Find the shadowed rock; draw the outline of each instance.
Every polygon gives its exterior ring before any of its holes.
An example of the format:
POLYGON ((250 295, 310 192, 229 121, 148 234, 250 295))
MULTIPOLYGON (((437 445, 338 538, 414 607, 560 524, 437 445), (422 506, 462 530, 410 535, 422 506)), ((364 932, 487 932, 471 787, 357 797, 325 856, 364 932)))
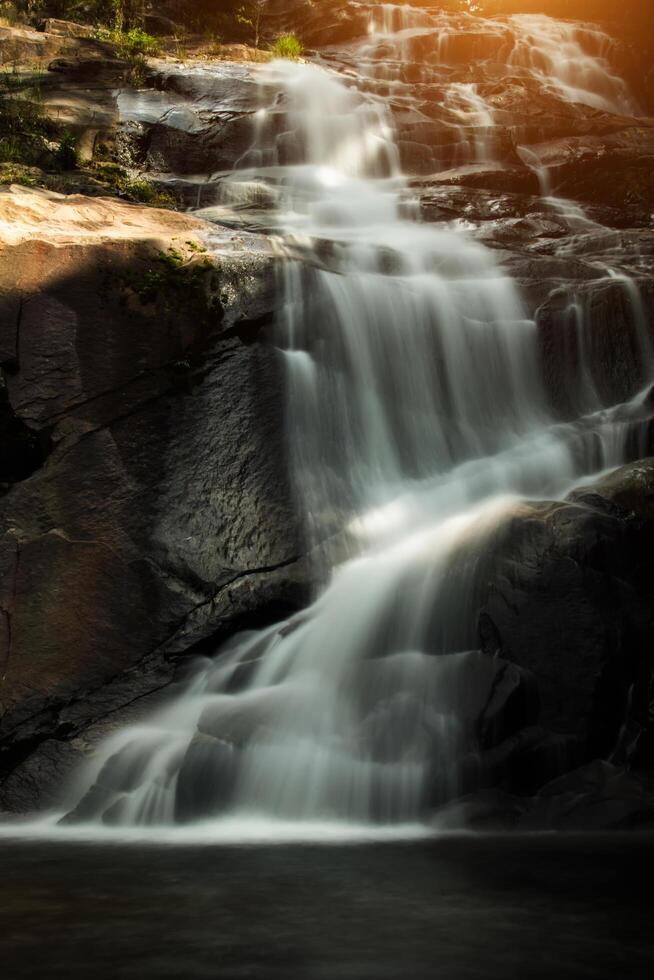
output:
MULTIPOLYGON (((94 200, 16 189, 0 194, 0 209, 14 220, 3 261, 0 288, 7 314, 0 325, 1 345, 12 371, 5 376, 7 404, 16 425, 53 446, 44 466, 24 455, 25 470, 6 473, 12 481, 0 502, 0 607, 1 684, 0 769, 6 775, 55 732, 67 739, 110 712, 173 680, 174 658, 208 636, 223 636, 249 622, 265 622, 300 606, 307 595, 303 580, 293 569, 301 548, 287 484, 281 428, 284 403, 280 354, 257 333, 271 317, 274 302, 270 258, 264 250, 235 248, 216 262, 207 260, 202 241, 208 227, 191 218, 108 200, 94 200)), ((13 788, 2 800, 7 808, 21 795, 13 788)))

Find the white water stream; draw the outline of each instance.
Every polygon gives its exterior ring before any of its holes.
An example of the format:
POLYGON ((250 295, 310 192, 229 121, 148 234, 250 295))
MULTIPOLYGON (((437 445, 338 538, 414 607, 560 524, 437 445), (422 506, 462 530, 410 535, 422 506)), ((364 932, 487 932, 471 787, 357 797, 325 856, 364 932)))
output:
MULTIPOLYGON (((498 255, 459 230, 417 224, 407 183, 400 173, 392 119, 384 104, 319 66, 278 62, 261 69, 263 84, 280 92, 293 139, 272 140, 262 113, 256 152, 236 180, 259 186, 278 200, 284 261, 279 342, 285 352, 289 383, 288 434, 297 499, 313 542, 338 532, 349 559, 331 571, 329 582, 312 607, 287 622, 235 639, 197 674, 183 695, 144 725, 124 730, 104 744, 77 787, 77 820, 131 826, 208 820, 301 821, 344 825, 416 823, 457 790, 458 761, 474 750, 469 725, 484 705, 495 666, 476 650, 475 570, 487 537, 522 497, 556 498, 588 474, 621 463, 629 424, 620 408, 601 405, 588 371, 578 393, 578 419, 564 423, 552 419, 541 378, 536 329, 524 308, 519 289, 501 267, 498 255)), ((601 65, 602 44, 581 59, 578 33, 520 17, 511 26, 518 34, 509 59, 565 95, 594 105, 625 104, 626 90, 601 65)), ((407 33, 427 31, 424 14, 385 6, 374 16, 362 58, 381 40, 407 44, 407 33)), ((472 84, 453 85, 446 108, 483 128, 492 124, 488 109, 472 84)), ((485 150, 478 142, 471 151, 478 160, 485 150)))

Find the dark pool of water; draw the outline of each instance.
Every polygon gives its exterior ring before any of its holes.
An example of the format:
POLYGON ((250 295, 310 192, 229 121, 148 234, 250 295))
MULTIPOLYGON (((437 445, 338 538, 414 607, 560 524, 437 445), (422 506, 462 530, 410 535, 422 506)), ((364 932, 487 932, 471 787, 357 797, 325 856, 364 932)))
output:
POLYGON ((223 847, 0 842, 0 976, 5 980, 25 978, 135 978, 297 980, 404 980, 478 978, 529 980, 588 977, 621 980, 654 977, 654 922, 651 900, 654 883, 654 837, 607 838, 443 838, 430 842, 340 846, 295 845, 223 847))

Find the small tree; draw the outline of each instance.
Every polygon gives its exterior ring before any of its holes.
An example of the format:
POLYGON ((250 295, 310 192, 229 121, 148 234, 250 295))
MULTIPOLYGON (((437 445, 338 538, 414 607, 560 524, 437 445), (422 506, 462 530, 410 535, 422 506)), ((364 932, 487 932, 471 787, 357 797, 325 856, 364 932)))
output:
POLYGON ((111 0, 114 12, 115 29, 122 32, 134 28, 138 28, 143 26, 145 15, 145 0, 111 0))
POLYGON ((253 11, 252 16, 254 32, 254 47, 259 48, 262 18, 267 4, 267 0, 252 0, 253 11))
POLYGON ((239 7, 236 16, 237 21, 243 25, 252 28, 254 48, 258 48, 260 43, 262 22, 268 0, 246 0, 246 3, 239 7))

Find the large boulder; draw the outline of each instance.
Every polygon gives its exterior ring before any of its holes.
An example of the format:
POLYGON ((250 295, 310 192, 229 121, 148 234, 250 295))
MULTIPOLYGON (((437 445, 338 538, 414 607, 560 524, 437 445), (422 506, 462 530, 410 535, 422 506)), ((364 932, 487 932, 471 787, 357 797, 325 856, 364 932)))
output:
MULTIPOLYGON (((479 717, 476 740, 459 784, 459 796, 436 807, 436 825, 492 830, 594 830, 654 826, 654 788, 651 777, 654 766, 654 558, 654 459, 647 459, 620 468, 595 483, 575 490, 565 502, 522 503, 486 540, 477 573, 476 602, 480 646, 494 664, 504 665, 498 672, 493 697, 479 717)), ((474 689, 481 680, 473 669, 465 684, 474 689)))
POLYGON ((13 461, 3 466, 4 493, 0 500, 0 774, 6 774, 46 740, 70 738, 128 702, 170 682, 176 657, 203 642, 214 643, 239 627, 267 621, 299 606, 306 599, 306 580, 297 570, 301 544, 287 481, 282 425, 284 400, 281 356, 266 337, 274 307, 273 260, 261 240, 221 236, 219 258, 205 251, 219 233, 195 219, 106 199, 86 199, 11 187, 0 194, 0 213, 5 222, 0 271, 0 344, 4 381, 1 424, 14 432, 13 461))
POLYGON ((531 673, 536 680, 541 702, 540 722, 548 732, 565 738, 580 761, 611 755, 633 765, 653 764, 646 750, 652 744, 651 691, 654 678, 654 577, 652 499, 654 491, 654 460, 650 459, 627 465, 589 488, 579 488, 563 503, 524 503, 496 532, 484 559, 480 580, 479 642, 489 655, 499 655, 531 673))
POLYGON ((254 113, 262 103, 262 90, 252 67, 243 63, 223 62, 189 67, 161 61, 153 63, 149 88, 138 91, 124 86, 117 96, 117 108, 121 126, 121 139, 129 149, 131 157, 147 170, 163 174, 199 176, 204 183, 211 174, 232 170, 250 149, 255 139, 254 113))
POLYGON ((618 766, 598 760, 550 781, 533 797, 518 796, 497 788, 486 789, 472 793, 439 808, 434 815, 434 824, 440 830, 465 827, 483 832, 516 831, 524 833, 550 831, 577 832, 646 829, 650 831, 654 825, 654 794, 650 783, 618 766))

